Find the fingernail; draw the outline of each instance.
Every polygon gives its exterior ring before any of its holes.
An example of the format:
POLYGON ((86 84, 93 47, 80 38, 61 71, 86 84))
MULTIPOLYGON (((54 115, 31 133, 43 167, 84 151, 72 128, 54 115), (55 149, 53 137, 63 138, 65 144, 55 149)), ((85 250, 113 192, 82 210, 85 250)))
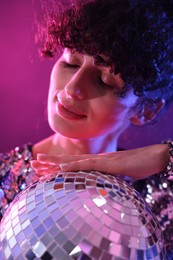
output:
POLYGON ((59 164, 60 171, 61 169, 63 171, 64 169, 65 171, 68 165, 67 163, 61 163, 63 164, 59 164))
POLYGON ((38 161, 36 160, 31 160, 30 163, 32 165, 38 161))
POLYGON ((46 157, 48 155, 41 153, 37 153, 37 158, 41 156, 42 157, 46 157))
POLYGON ((35 169, 34 168, 35 160, 31 160, 33 161, 30 161, 30 164, 31 168, 35 169))
POLYGON ((30 160, 30 162, 31 164, 35 162, 36 161, 38 160, 30 160))

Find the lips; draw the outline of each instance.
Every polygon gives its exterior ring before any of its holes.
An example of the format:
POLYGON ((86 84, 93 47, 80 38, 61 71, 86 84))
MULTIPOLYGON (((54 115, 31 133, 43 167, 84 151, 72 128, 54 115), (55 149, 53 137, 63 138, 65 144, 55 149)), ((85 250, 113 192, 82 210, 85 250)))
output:
POLYGON ((66 103, 59 100, 57 102, 57 111, 60 116, 68 119, 74 119, 72 120, 79 119, 85 119, 87 116, 82 111, 71 105, 66 103))

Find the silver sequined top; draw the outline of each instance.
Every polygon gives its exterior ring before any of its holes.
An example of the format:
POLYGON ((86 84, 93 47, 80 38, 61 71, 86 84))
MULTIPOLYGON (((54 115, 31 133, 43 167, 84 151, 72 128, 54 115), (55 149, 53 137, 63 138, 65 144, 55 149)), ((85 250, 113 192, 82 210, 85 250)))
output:
MULTIPOLYGON (((19 192, 36 179, 35 174, 33 170, 30 165, 30 160, 32 160, 32 145, 28 144, 21 147, 17 147, 13 150, 8 153, 0 154, 0 220, 8 207, 10 203, 19 192)), ((139 191, 151 208, 153 213, 157 218, 161 225, 163 232, 168 254, 167 260, 173 259, 173 194, 173 182, 160 177, 159 175, 155 175, 145 180, 133 182, 135 189, 139 191)))
POLYGON ((160 224, 163 231, 163 234, 166 245, 167 252, 167 256, 166 260, 173 260, 173 181, 170 181, 163 177, 161 179, 158 174, 157 174, 145 180, 136 182, 133 186, 141 193, 145 200, 149 205, 152 210, 152 211, 157 218, 160 224))
POLYGON ((26 187, 29 183, 33 182, 35 178, 35 174, 33 170, 30 165, 30 161, 32 158, 32 145, 28 144, 21 147, 17 147, 13 150, 7 153, 1 153, 0 156, 0 221, 5 211, 8 207, 10 203, 18 193, 26 187))

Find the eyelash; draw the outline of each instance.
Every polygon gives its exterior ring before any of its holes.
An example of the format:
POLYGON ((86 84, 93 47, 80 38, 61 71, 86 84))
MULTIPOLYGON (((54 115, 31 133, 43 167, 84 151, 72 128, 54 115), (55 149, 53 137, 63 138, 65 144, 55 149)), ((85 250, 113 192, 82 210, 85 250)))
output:
POLYGON ((64 66, 62 67, 69 68, 79 68, 80 66, 81 65, 66 63, 68 62, 62 62, 60 63, 64 66))
POLYGON ((115 88, 112 86, 107 84, 100 78, 98 78, 98 82, 100 86, 104 87, 106 90, 112 90, 115 88))
MULTIPOLYGON (((112 90, 115 88, 113 86, 106 84, 99 76, 98 80, 98 84, 103 87, 107 90, 112 90)), ((75 64, 71 64, 63 61, 61 64, 63 65, 63 67, 67 68, 76 69, 80 67, 80 65, 75 64)))

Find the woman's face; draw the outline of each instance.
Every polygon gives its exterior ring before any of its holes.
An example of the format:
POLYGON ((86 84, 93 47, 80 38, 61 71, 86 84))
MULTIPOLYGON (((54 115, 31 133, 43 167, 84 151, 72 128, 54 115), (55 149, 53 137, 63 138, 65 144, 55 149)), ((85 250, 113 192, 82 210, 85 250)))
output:
POLYGON ((132 90, 128 91, 123 99, 116 94, 121 91, 125 83, 124 83, 119 74, 115 75, 110 73, 110 68, 102 66, 95 65, 93 56, 84 55, 76 52, 72 53, 70 49, 65 49, 62 55, 53 68, 51 75, 50 86, 48 98, 48 118, 50 126, 54 131, 70 138, 83 139, 92 138, 113 133, 118 136, 129 124, 130 114, 136 102, 137 98, 132 92, 132 90))

